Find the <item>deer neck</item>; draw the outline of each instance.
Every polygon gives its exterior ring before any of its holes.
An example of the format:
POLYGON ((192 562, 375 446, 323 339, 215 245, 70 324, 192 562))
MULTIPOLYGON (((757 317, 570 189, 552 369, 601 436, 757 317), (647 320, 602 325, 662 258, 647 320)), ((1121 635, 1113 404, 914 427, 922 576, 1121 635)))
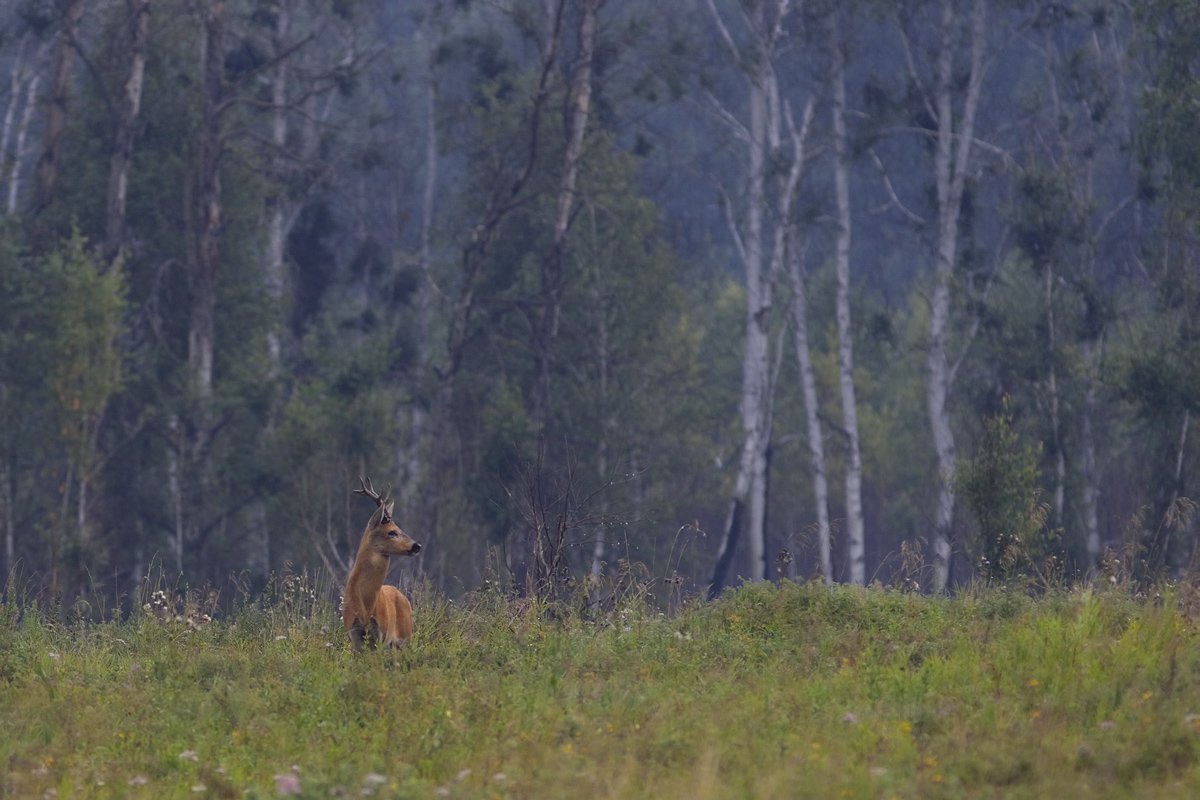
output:
POLYGON ((389 564, 388 556, 376 552, 369 545, 369 535, 364 535, 348 580, 358 596, 368 603, 368 610, 385 579, 389 564))

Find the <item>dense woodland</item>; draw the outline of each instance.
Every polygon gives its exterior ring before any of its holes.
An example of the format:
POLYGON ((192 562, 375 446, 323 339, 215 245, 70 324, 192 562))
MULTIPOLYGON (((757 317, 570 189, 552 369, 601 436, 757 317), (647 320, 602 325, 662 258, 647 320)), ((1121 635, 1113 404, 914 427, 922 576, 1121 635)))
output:
POLYGON ((341 580, 371 506, 351 492, 361 474, 393 487, 397 518, 425 550, 394 575, 457 593, 490 581, 545 596, 572 593, 595 600, 631 581, 676 598, 779 575, 943 591, 976 579, 1042 581, 1180 575, 1196 555, 1193 477, 1200 451, 1189 415, 1200 408, 1200 148, 1200 5, 1191 0, 899 0, 892 2, 753 0, 9 0, 0 11, 0 553, 10 589, 71 606, 126 603, 153 569, 191 586, 254 588, 272 576, 308 569, 341 580))

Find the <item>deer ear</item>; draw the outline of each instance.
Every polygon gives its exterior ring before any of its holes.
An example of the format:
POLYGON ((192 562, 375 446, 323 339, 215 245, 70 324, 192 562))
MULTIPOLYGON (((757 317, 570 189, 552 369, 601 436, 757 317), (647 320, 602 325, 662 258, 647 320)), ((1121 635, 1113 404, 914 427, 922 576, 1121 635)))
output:
POLYGON ((394 501, 388 501, 383 507, 383 517, 385 521, 391 521, 394 509, 394 501))

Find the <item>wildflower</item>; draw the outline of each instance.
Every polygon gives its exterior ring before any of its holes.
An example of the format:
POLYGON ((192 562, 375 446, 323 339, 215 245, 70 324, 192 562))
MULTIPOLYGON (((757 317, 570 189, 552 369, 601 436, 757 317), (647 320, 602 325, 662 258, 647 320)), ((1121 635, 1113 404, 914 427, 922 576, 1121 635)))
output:
POLYGON ((192 785, 191 790, 194 793, 203 793, 207 791, 206 785, 202 783, 197 783, 192 785))
POLYGON ((183 751, 179 755, 180 760, 190 761, 194 763, 199 761, 198 754, 193 750, 188 750, 183 751))
POLYGON ((142 775, 138 775, 130 779, 127 782, 129 786, 137 787, 142 786, 148 783, 148 778, 142 775))
POLYGON ((274 775, 277 794, 283 796, 299 795, 302 791, 299 778, 294 773, 284 773, 274 775))
POLYGON ((855 725, 858 721, 856 715, 852 712, 848 712, 842 716, 841 721, 847 724, 855 725))
POLYGON ((1114 729, 1116 725, 1115 721, 1109 720, 1105 720, 1100 722, 1098 727, 1102 730, 1106 731, 1114 729))
POLYGON ((1036 688, 1040 685, 1038 679, 1034 678, 1030 678, 1026 685, 1030 688, 1036 688))

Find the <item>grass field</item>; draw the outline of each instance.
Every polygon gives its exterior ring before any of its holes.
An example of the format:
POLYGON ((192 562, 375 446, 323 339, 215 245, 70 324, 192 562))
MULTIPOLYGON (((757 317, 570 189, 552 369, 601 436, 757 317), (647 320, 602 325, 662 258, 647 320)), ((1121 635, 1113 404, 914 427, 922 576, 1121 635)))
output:
POLYGON ((0 795, 7 797, 580 797, 717 798, 1200 797, 1200 650, 1188 592, 1174 587, 1142 602, 1118 590, 1061 592, 1036 599, 994 589, 935 599, 886 589, 758 584, 666 617, 633 602, 597 623, 477 594, 454 603, 418 596, 418 634, 399 655, 347 652, 332 608, 301 593, 250 605, 200 628, 147 614, 123 623, 52 624, 35 611, 0 605, 0 795))

